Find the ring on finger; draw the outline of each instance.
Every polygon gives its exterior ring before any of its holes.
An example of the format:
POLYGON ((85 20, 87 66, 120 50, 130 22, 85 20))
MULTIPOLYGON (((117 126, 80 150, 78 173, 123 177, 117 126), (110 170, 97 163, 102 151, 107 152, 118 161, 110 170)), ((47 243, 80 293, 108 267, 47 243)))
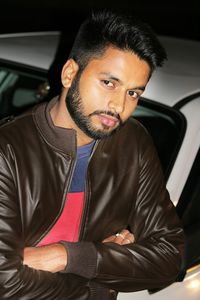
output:
POLYGON ((117 233, 115 234, 117 238, 118 236, 119 238, 119 236, 124 239, 124 237, 121 233, 117 233))

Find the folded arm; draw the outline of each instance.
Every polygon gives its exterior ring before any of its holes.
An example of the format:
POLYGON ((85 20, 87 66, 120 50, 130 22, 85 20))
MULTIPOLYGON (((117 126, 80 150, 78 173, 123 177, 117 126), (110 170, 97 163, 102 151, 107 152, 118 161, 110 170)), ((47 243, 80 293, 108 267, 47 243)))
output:
MULTIPOLYGON (((35 269, 39 270, 48 271, 54 273, 61 271, 67 268, 67 253, 66 249, 62 244, 58 243, 56 244, 51 244, 46 246, 38 247, 26 247, 24 250, 24 255, 23 264, 35 269)), ((125 229, 121 231, 121 232, 111 236, 102 241, 105 243, 111 242, 121 245, 129 244, 134 242, 134 235, 125 229)))

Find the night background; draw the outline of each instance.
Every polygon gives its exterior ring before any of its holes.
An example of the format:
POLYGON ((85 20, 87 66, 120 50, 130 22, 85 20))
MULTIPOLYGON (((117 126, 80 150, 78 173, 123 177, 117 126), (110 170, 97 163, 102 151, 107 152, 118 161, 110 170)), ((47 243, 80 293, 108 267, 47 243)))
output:
POLYGON ((186 2, 174 0, 176 1, 151 0, 147 1, 141 0, 137 1, 123 0, 119 1, 115 0, 88 0, 84 1, 54 0, 0 0, 0 10, 1 14, 0 21, 0 33, 36 31, 60 30, 66 32, 69 36, 69 40, 72 40, 80 24, 86 16, 90 13, 92 9, 102 9, 109 8, 115 11, 136 15, 149 24, 157 34, 169 35, 182 38, 187 38, 196 40, 200 40, 200 0, 191 0, 186 2))

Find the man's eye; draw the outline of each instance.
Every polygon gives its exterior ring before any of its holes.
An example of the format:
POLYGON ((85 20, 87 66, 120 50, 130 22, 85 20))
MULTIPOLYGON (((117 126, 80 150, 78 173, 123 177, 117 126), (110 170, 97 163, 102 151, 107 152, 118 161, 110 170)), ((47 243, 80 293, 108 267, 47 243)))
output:
POLYGON ((128 95, 133 98, 135 99, 139 98, 140 95, 136 92, 132 90, 130 90, 129 92, 128 90, 128 95))
POLYGON ((112 82, 108 80, 102 80, 103 84, 109 87, 113 87, 114 86, 112 82))

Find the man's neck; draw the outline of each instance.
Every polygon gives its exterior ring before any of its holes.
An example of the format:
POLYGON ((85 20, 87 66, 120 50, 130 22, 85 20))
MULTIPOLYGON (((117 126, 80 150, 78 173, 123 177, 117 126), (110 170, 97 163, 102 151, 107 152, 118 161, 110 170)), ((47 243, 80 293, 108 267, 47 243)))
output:
POLYGON ((54 125, 59 127, 66 128, 70 128, 75 130, 77 135, 77 145, 78 147, 81 146, 91 143, 93 139, 84 134, 75 123, 71 117, 69 113, 66 108, 65 102, 60 99, 59 99, 51 110, 50 113, 50 115, 52 119, 54 125))

